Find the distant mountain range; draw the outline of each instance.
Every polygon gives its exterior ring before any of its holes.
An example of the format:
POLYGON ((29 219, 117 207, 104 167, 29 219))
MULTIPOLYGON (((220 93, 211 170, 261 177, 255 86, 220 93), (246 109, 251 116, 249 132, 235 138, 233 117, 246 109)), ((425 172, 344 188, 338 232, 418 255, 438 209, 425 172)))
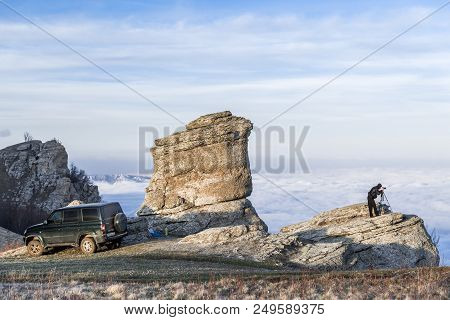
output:
POLYGON ((115 184, 121 182, 147 183, 150 181, 151 177, 147 176, 133 175, 123 174, 116 174, 112 175, 90 175, 89 177, 90 179, 94 184, 101 183, 115 184))

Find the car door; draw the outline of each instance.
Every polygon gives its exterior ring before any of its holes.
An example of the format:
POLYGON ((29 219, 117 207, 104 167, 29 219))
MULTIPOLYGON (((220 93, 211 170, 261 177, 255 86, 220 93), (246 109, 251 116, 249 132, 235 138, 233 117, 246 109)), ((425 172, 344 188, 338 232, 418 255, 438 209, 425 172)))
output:
POLYGON ((80 209, 68 209, 63 211, 62 234, 62 241, 67 244, 73 244, 77 242, 80 225, 80 209))
POLYGON ((41 233, 41 235, 43 239, 46 244, 57 244, 62 242, 62 211, 55 211, 55 212, 51 214, 49 218, 48 217, 47 222, 41 233))

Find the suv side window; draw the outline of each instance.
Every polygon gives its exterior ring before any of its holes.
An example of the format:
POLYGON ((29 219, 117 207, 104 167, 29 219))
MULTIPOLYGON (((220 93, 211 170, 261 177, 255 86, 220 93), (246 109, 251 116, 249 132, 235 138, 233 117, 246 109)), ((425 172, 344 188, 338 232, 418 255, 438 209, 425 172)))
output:
POLYGON ((99 219, 98 210, 94 208, 89 208, 87 209, 82 209, 82 221, 86 222, 93 221, 99 221, 99 219))
POLYGON ((65 210, 63 216, 63 223, 75 223, 79 222, 79 210, 65 210))
POLYGON ((58 224, 62 223, 62 211, 55 211, 47 220, 48 224, 58 224))

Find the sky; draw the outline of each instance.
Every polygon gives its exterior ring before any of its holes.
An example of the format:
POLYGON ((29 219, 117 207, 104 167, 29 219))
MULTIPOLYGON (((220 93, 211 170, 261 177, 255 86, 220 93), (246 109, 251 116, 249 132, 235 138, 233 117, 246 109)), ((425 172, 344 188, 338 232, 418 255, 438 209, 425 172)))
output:
MULTIPOLYGON (((160 136, 181 127, 176 118, 186 123, 203 114, 226 110, 251 119, 255 127, 260 127, 346 69, 442 5, 445 1, 323 1, 316 3, 308 1, 14 1, 0 0, 0 148, 22 141, 24 131, 30 132, 34 138, 45 141, 56 137, 64 144, 71 160, 91 174, 114 173, 138 173, 139 127, 157 127, 160 136), (141 96, 133 92, 3 5, 3 1, 55 37, 115 76, 173 116, 161 111, 141 96)), ((311 168, 378 164, 401 167, 448 167, 450 163, 450 125, 450 60, 449 5, 378 52, 270 124, 287 132, 293 126, 298 136, 305 125, 311 127, 301 150, 311 168)), ((250 155, 253 167, 259 157, 276 158, 284 154, 289 157, 290 140, 280 143, 277 134, 269 136, 265 127, 262 153, 258 153, 255 133, 250 138, 250 155)))

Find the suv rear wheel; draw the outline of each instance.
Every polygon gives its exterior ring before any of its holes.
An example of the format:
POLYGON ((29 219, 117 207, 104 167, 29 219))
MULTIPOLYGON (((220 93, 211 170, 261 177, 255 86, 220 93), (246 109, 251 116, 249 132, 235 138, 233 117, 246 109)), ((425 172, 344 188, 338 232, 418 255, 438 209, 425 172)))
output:
POLYGON ((35 257, 40 256, 42 255, 44 251, 44 247, 43 246, 39 240, 31 240, 27 245, 27 250, 30 255, 35 257))
POLYGON ((80 247, 81 251, 85 254, 92 254, 96 252, 96 246, 95 242, 92 238, 86 237, 81 241, 80 247))

